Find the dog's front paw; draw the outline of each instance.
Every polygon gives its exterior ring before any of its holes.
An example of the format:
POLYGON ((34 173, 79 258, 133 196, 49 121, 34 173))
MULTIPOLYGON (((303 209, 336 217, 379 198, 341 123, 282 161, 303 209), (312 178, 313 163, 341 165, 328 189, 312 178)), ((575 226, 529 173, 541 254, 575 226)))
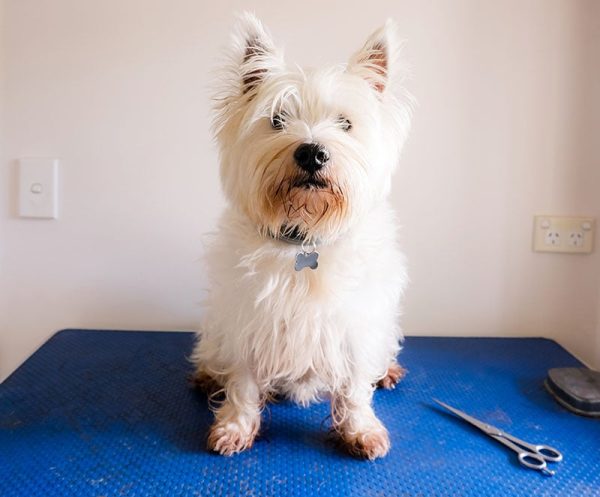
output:
POLYGON ((238 453, 251 447, 255 439, 258 427, 253 425, 248 428, 243 427, 239 422, 226 421, 228 422, 216 422, 211 427, 207 443, 209 449, 222 455, 229 456, 238 453))
POLYGON ((373 460, 385 456, 389 451, 391 445, 387 431, 384 428, 362 431, 352 434, 342 433, 340 434, 343 445, 350 454, 357 457, 373 460))

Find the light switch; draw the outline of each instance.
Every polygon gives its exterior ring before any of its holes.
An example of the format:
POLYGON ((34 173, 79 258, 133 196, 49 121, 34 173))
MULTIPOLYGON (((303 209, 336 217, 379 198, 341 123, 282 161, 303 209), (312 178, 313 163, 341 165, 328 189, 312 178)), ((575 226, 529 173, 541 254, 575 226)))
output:
POLYGON ((19 160, 19 213, 20 217, 51 219, 57 218, 58 214, 58 210, 57 206, 58 202, 58 160, 50 158, 23 158, 19 160))

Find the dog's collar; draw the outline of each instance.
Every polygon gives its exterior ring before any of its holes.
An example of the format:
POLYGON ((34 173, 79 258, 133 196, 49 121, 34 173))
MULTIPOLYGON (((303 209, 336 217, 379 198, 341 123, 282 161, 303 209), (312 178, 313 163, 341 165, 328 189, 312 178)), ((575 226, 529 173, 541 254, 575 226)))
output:
POLYGON ((311 247, 315 248, 321 245, 320 240, 316 239, 308 239, 305 234, 300 229, 296 227, 291 230, 287 229, 284 226, 277 235, 269 231, 269 236, 274 239, 280 241, 290 244, 299 246, 303 247, 311 247))

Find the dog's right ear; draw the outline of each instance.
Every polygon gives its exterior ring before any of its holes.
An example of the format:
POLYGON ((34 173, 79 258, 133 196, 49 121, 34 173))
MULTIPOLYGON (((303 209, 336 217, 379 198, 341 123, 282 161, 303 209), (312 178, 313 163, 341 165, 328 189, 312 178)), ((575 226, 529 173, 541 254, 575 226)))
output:
POLYGON ((252 97, 264 80, 274 73, 283 68, 283 59, 281 54, 276 48, 270 35, 259 20, 252 14, 246 12, 239 15, 233 34, 233 56, 237 64, 240 94, 248 94, 252 97))

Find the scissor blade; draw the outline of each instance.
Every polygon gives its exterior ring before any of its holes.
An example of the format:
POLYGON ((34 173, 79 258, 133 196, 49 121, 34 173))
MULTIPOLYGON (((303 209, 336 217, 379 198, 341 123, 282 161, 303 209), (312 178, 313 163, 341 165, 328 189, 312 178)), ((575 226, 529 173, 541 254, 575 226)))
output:
POLYGON ((483 431, 488 435, 492 435, 496 433, 500 433, 500 430, 469 415, 439 400, 434 398, 433 400, 440 405, 451 412, 483 431))

